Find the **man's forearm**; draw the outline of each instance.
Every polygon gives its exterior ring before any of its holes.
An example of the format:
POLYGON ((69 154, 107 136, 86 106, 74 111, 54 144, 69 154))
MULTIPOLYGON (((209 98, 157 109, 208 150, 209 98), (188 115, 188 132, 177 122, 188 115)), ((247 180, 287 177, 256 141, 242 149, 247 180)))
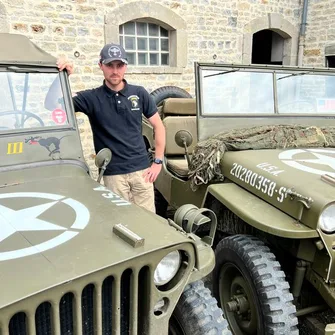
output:
POLYGON ((155 134, 155 157, 158 158, 163 158, 165 149, 165 129, 163 125, 161 123, 155 130, 154 128, 155 134))

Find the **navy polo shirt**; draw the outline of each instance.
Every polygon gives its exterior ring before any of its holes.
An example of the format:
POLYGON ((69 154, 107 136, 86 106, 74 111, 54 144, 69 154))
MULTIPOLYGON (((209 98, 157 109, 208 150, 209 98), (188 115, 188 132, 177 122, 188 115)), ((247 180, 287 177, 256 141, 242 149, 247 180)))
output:
POLYGON ((125 85, 123 89, 117 92, 108 88, 104 81, 103 85, 97 88, 79 92, 73 99, 75 111, 84 113, 88 116, 92 130, 95 149, 96 153, 103 148, 108 148, 112 150, 112 159, 105 172, 105 175, 114 175, 130 173, 149 167, 148 155, 142 133, 142 113, 148 118, 154 115, 157 111, 154 101, 147 91, 141 86, 130 85, 124 80, 125 85))

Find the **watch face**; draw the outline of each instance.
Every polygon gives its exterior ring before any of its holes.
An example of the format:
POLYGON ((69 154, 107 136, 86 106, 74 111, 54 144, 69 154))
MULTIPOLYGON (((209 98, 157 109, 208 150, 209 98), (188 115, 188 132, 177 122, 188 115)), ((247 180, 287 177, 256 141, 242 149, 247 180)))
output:
POLYGON ((155 158, 154 161, 154 163, 158 164, 162 164, 162 160, 157 158, 155 158))

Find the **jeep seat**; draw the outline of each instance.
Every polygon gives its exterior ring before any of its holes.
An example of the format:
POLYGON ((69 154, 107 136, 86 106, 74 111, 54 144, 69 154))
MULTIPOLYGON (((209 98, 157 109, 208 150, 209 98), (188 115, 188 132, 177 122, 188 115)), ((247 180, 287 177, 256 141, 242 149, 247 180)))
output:
POLYGON ((187 160, 185 156, 185 149, 178 146, 175 141, 175 135, 180 130, 188 130, 192 135, 193 141, 188 150, 190 154, 192 152, 197 142, 196 113, 196 101, 192 98, 169 98, 164 101, 162 111, 162 118, 166 131, 166 144, 165 155, 167 168, 174 174, 182 178, 187 178, 189 169, 188 168, 187 160))

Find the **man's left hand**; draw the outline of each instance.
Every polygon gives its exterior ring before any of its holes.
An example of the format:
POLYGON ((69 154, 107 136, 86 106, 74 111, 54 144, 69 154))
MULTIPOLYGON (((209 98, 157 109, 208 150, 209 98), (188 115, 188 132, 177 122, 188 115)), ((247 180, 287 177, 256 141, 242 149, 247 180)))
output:
POLYGON ((143 175, 143 178, 144 176, 146 182, 149 182, 154 183, 157 178, 161 170, 162 166, 163 165, 159 164, 153 163, 150 168, 147 169, 143 175))

